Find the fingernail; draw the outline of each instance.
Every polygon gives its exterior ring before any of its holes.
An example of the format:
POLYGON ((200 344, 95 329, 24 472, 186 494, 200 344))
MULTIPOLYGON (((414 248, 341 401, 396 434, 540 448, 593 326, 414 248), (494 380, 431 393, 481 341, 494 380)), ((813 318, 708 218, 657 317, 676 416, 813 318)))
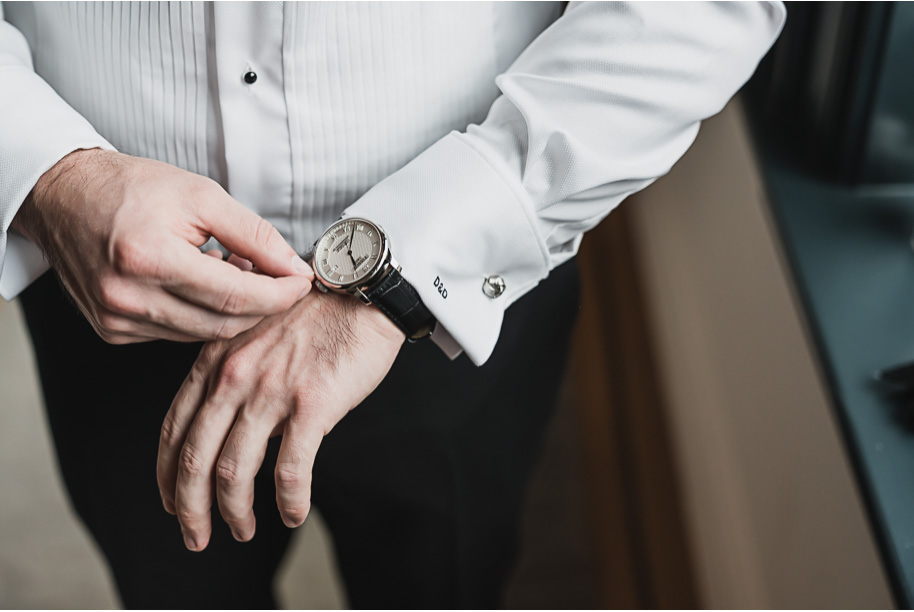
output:
POLYGON ((192 551, 197 551, 197 546, 196 542, 192 536, 188 534, 185 534, 185 544, 188 549, 192 551))
POLYGON ((292 259, 292 267, 297 273, 308 277, 313 279, 313 270, 302 258, 295 254, 292 259))
POLYGON ((301 525, 301 523, 297 524, 290 519, 285 518, 287 517, 282 517, 283 522, 285 526, 291 529, 297 528, 297 527, 301 525))
POLYGON ((176 514, 175 509, 173 503, 170 502, 164 499, 162 500, 164 508, 168 513, 173 515, 176 514))
POLYGON ((236 531, 232 526, 232 537, 241 542, 248 542, 254 537, 253 533, 247 537, 242 536, 240 531, 236 531))
POLYGON ((303 290, 297 299, 300 300, 304 297, 310 292, 311 288, 310 282, 303 290))

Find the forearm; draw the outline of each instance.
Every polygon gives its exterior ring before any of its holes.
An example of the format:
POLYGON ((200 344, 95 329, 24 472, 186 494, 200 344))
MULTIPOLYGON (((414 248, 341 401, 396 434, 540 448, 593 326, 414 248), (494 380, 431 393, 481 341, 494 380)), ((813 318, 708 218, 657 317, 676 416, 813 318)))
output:
POLYGON ((49 261, 53 265, 59 256, 48 233, 54 231, 56 224, 52 222, 48 214, 48 203, 53 201, 72 206, 77 192, 77 187, 82 188, 92 179, 93 170, 108 157, 107 164, 117 163, 116 157, 108 156, 101 149, 79 149, 68 154, 42 175, 28 194, 13 219, 10 227, 40 247, 49 261))
POLYGON ((571 4, 565 14, 534 41, 496 82, 504 95, 497 99, 484 123, 447 136, 369 192, 345 212, 380 223, 391 236, 404 274, 439 320, 477 365, 485 362, 495 345, 505 309, 539 283, 551 269, 574 255, 582 233, 594 226, 627 196, 643 188, 667 172, 692 143, 702 120, 718 112, 751 74, 779 32, 784 17, 781 3, 591 3, 571 4), (507 289, 496 298, 483 293, 483 283, 494 274, 502 278, 507 289), (436 290, 443 281, 449 294, 446 299, 436 290))

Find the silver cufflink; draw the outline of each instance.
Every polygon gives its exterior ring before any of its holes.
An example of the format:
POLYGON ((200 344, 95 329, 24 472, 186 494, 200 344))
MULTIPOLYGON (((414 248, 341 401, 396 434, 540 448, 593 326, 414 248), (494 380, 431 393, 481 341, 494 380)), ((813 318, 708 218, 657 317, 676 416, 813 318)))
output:
POLYGON ((503 294, 506 288, 505 280, 500 275, 489 275, 484 281, 482 289, 485 295, 490 298, 497 298, 503 294))

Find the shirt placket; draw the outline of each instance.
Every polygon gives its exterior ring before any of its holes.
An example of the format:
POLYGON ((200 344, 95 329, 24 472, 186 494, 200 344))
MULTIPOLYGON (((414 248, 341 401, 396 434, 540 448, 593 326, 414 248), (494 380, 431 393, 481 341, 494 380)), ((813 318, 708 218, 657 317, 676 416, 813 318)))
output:
POLYGON ((214 33, 217 94, 223 134, 228 190, 233 197, 269 221, 289 240, 292 235, 290 212, 292 193, 292 164, 283 69, 283 2, 243 3, 218 3, 214 4, 214 33))

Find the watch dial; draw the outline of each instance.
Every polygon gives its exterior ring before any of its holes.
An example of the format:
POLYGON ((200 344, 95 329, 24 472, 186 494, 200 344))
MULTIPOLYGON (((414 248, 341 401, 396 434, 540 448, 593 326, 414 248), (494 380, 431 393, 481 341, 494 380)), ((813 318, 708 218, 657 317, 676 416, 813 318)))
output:
POLYGON ((382 255, 382 238, 377 227, 366 221, 358 219, 340 221, 330 228, 319 240, 314 251, 315 270, 322 279, 336 285, 350 285, 360 282, 370 274, 382 255))

